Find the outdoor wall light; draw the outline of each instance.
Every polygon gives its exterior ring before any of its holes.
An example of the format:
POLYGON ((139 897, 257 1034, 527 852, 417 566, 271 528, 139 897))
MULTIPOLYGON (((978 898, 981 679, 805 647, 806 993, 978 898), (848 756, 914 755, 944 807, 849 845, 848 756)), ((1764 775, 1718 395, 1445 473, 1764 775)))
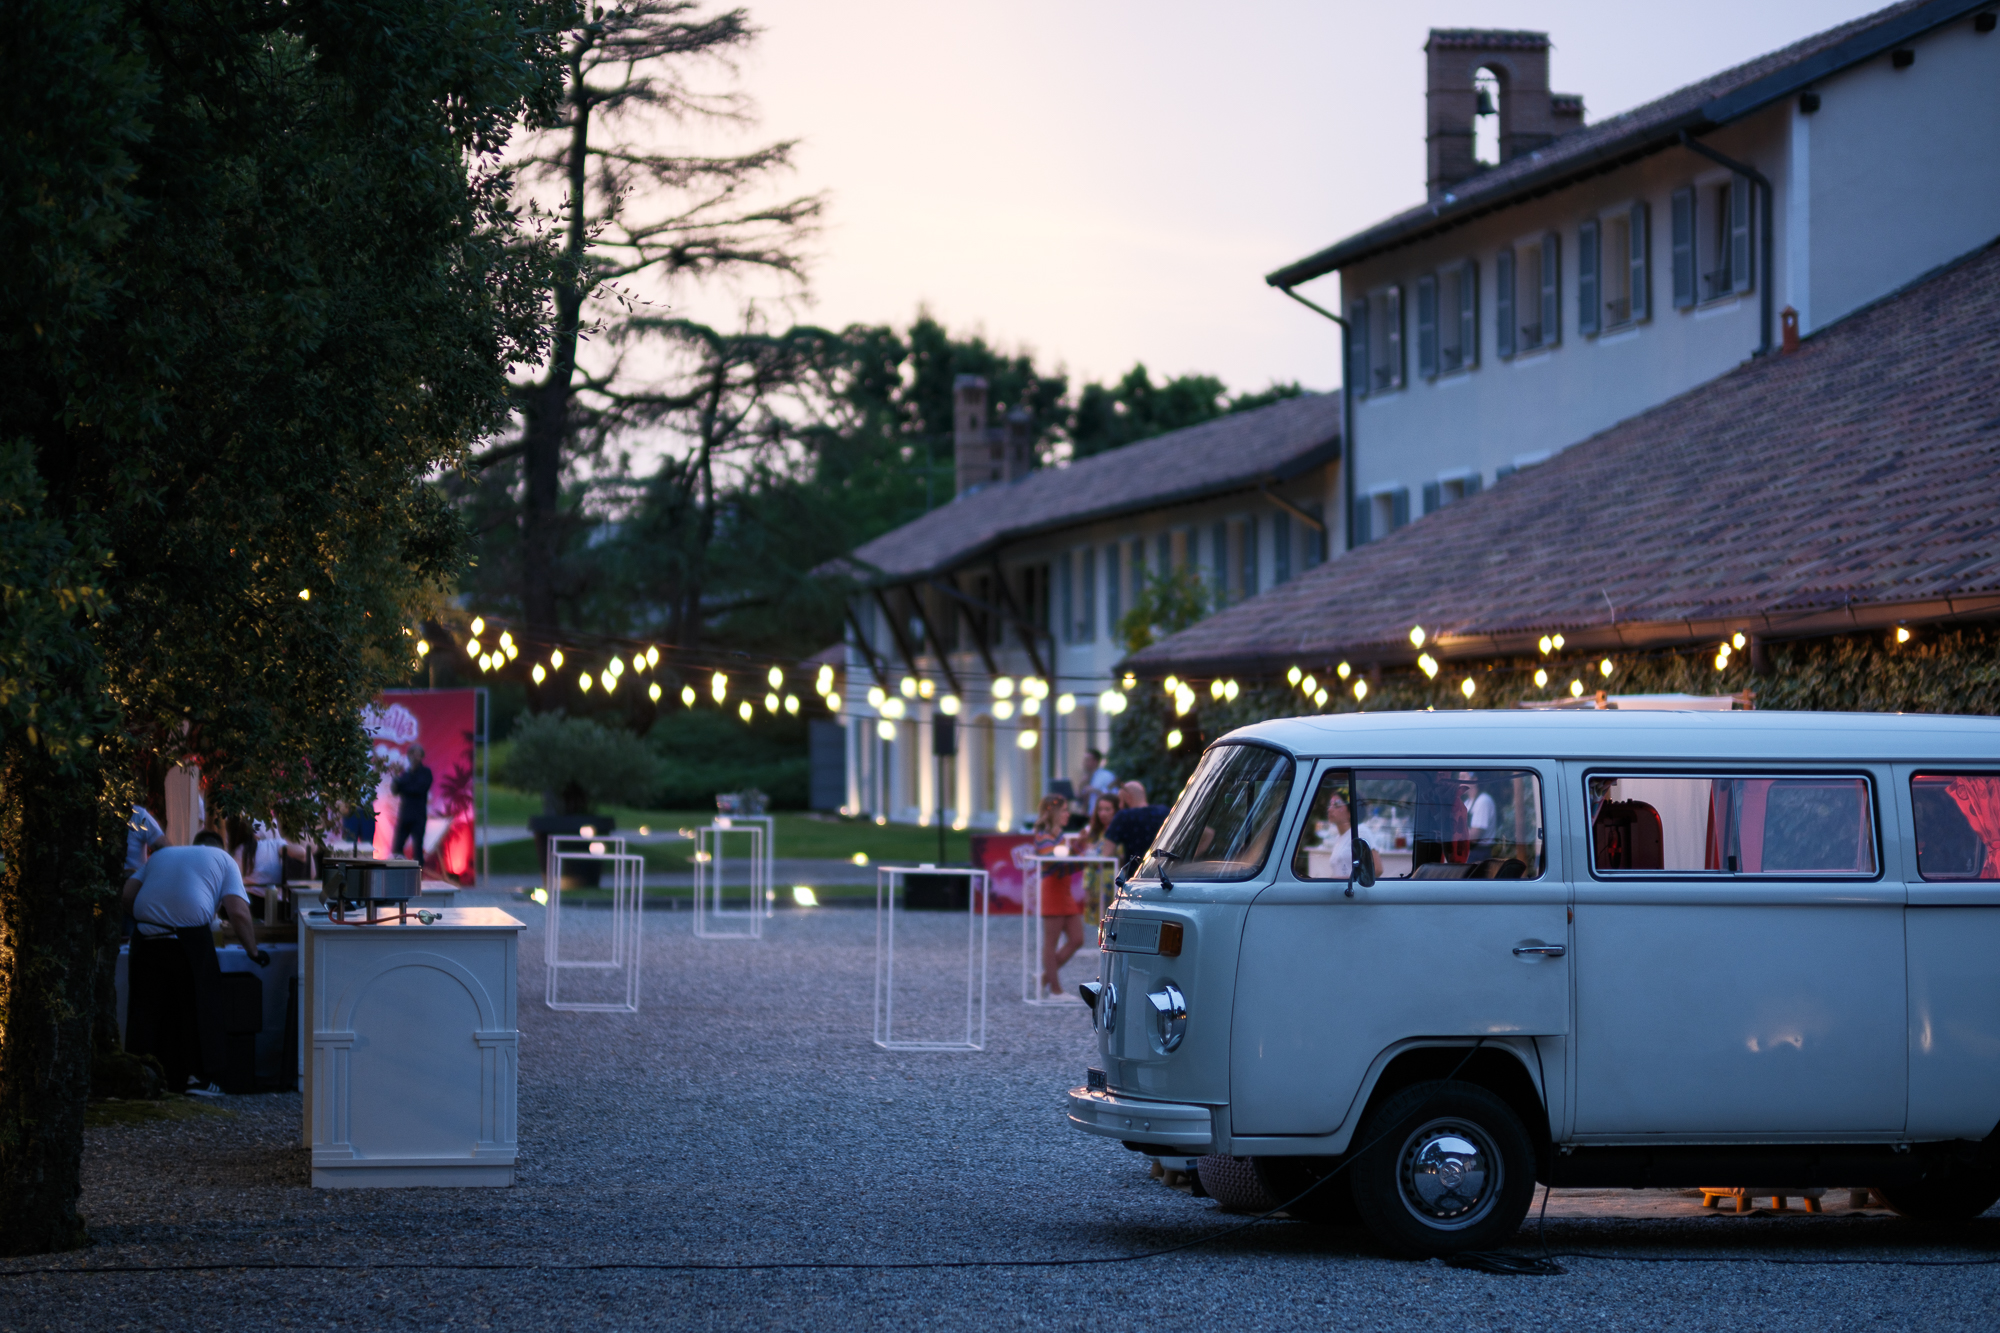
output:
POLYGON ((1058 698, 1056 704, 1056 713, 1066 716, 1074 712, 1077 706, 1075 694, 1065 693, 1058 698))
POLYGON ((992 705, 992 714, 995 719, 1002 721, 1012 719, 1014 712, 1014 704, 1005 700, 999 700, 992 705))
POLYGON ((1017 734, 1017 746, 1023 750, 1033 750, 1039 744, 1039 733, 1034 730, 1023 730, 1017 734))
POLYGON ((551 651, 550 664, 553 669, 560 669, 564 661, 564 655, 559 648, 551 651))
POLYGON ((956 717, 961 711, 961 702, 956 695, 946 694, 938 700, 938 711, 948 717, 956 717))
POLYGON ((696 699, 696 692, 692 686, 684 685, 680 693, 681 700, 684 706, 693 707, 696 699))
POLYGON ((999 700, 1006 700, 1011 698, 1015 691, 1015 684, 1009 677, 1002 676, 996 678, 992 683, 990 691, 992 698, 999 700))
POLYGON ((1168 750, 1177 749, 1184 739, 1183 734, 1179 729, 1173 729, 1168 732, 1165 743, 1168 750))

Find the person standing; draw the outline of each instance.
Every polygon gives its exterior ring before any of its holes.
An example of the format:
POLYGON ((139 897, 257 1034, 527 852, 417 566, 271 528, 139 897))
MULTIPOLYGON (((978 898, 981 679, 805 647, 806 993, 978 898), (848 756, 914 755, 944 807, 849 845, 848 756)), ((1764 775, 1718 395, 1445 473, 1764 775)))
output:
POLYGON ((1144 785, 1136 780, 1125 782, 1119 789, 1120 811, 1106 830, 1105 839, 1117 845, 1123 858, 1122 873, 1128 877, 1136 872, 1139 862, 1151 848, 1169 812, 1168 807, 1149 803, 1144 785))
POLYGON ((1095 798, 1100 795, 1111 796, 1116 790, 1115 774, 1103 765, 1104 755, 1093 747, 1084 752, 1082 779, 1078 794, 1083 801, 1094 803, 1095 798))
POLYGON ((122 905, 137 921, 130 954, 125 1048, 135 1054, 152 1054, 160 1061, 169 1090, 216 1096, 225 1061, 220 974, 211 927, 218 915, 225 915, 247 955, 261 969, 270 957, 258 947, 241 872, 217 833, 203 829, 190 847, 161 847, 125 882, 122 905))
POLYGON ((135 803, 128 824, 128 834, 125 864, 125 872, 128 878, 136 874, 149 855, 169 845, 165 831, 147 808, 135 803))
POLYGON ((425 764, 425 749, 419 744, 413 744, 408 751, 411 767, 391 781, 391 792, 399 798, 398 816, 389 853, 391 858, 404 857, 404 848, 413 838, 415 844, 409 858, 421 863, 424 857, 424 839, 428 816, 428 801, 433 781, 432 771, 425 764))
MULTIPOLYGON (((1059 995, 1063 993, 1059 974, 1061 967, 1073 957, 1083 943, 1083 904, 1079 901, 1080 875, 1076 873, 1052 873, 1044 864, 1039 881, 1042 933, 1042 994, 1059 995)), ((1069 818, 1069 803, 1065 796, 1051 794, 1042 800, 1034 833, 1033 851, 1036 856, 1061 855, 1066 845, 1065 829, 1069 818)))

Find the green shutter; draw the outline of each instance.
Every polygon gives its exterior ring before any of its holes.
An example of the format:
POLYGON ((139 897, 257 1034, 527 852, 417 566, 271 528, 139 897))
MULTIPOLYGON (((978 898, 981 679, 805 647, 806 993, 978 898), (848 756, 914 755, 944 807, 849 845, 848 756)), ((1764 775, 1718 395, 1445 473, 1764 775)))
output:
POLYGON ((1577 288, 1578 310, 1578 331, 1580 335, 1595 335, 1601 327, 1600 282, 1600 224, 1595 219, 1582 222, 1579 231, 1578 257, 1579 269, 1577 288))
POLYGON ((1691 186, 1673 192, 1671 199, 1671 240, 1673 303, 1677 308, 1688 308, 1697 303, 1695 239, 1695 192, 1691 186))

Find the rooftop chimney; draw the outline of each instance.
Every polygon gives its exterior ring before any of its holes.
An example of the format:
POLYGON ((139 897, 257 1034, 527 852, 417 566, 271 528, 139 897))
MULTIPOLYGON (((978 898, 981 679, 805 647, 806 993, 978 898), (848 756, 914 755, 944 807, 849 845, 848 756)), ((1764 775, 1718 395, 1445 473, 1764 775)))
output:
POLYGON ((1527 31, 1432 29, 1427 44, 1427 185, 1430 202, 1439 203, 1454 186, 1494 163, 1478 163, 1474 150, 1476 118, 1481 114, 1497 114, 1499 124, 1499 158, 1502 163, 1535 150, 1583 124, 1583 102, 1581 96, 1549 92, 1547 34, 1527 31), (1482 70, 1491 73, 1499 87, 1498 107, 1481 107, 1474 80, 1482 70))
POLYGON ((1026 475, 1033 465, 1033 417, 1026 409, 1018 407, 1006 413, 1003 426, 989 426, 988 381, 982 376, 962 374, 954 380, 954 449, 956 469, 956 494, 962 496, 987 485, 1014 481, 1026 475))

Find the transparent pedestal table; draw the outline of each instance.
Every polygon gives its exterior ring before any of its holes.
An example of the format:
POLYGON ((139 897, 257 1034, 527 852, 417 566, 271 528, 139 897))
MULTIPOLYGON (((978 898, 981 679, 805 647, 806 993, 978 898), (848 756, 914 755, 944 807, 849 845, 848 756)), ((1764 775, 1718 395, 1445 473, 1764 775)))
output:
POLYGON ((990 879, 983 869, 921 865, 877 867, 877 881, 873 1040, 888 1050, 981 1051, 985 1039, 990 879), (910 910, 906 904, 906 880, 911 876, 962 878, 967 881, 967 903, 961 931, 957 911, 910 910))
MULTIPOLYGON (((1051 997, 1041 994, 1041 954, 1044 935, 1043 921, 1055 913, 1044 913, 1041 888, 1045 873, 1067 877, 1066 871, 1081 875, 1094 868, 1102 868, 1105 873, 1085 877, 1086 888, 1101 919, 1103 890, 1115 874, 1120 861, 1115 856, 1039 856, 1017 852, 1015 859, 1023 871, 1022 1002, 1043 1008, 1083 1004, 1080 996, 1064 990, 1051 997)), ((1087 916, 1093 903, 1087 900, 1084 912, 1087 916)), ((1094 943, 1087 941, 1085 947, 1095 948, 1094 943)))
MULTIPOLYGON (((624 839, 594 840, 603 851, 552 852, 546 878, 548 897, 545 937, 545 1002, 552 1010, 590 1012, 638 1012, 645 865, 642 857, 624 852, 624 839), (565 957, 563 870, 569 865, 586 863, 611 869, 608 949, 592 932, 569 931, 569 944, 580 956, 565 957), (573 973, 579 986, 584 976, 600 975, 614 984, 592 988, 600 998, 561 998, 561 979, 573 973)), ((602 869, 598 889, 578 892, 603 892, 602 869)), ((598 918, 595 909, 587 909, 593 922, 598 918)))
POLYGON ((775 895, 772 891, 775 885, 775 819, 769 814, 756 815, 735 814, 715 816, 713 825, 725 829, 746 824, 760 825, 764 831, 763 853, 765 893, 762 902, 764 915, 768 918, 775 915, 775 895))
POLYGON ((718 822, 695 829, 694 886, 694 935, 706 939, 761 939, 770 882, 765 828, 753 824, 718 822), (729 838, 749 839, 748 855, 740 858, 747 866, 747 885, 739 886, 744 895, 736 905, 730 905, 725 844, 729 838))

